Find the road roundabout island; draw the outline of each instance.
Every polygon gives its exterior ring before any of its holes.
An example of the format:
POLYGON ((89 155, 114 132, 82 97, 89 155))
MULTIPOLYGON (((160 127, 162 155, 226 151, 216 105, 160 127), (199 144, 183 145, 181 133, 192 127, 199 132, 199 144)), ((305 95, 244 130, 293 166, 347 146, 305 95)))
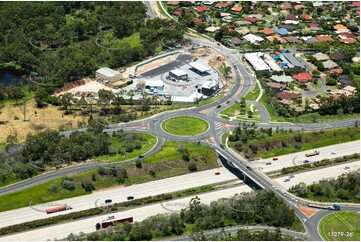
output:
POLYGON ((198 117, 190 116, 176 116, 168 119, 162 122, 161 126, 163 131, 173 135, 184 136, 194 136, 199 135, 207 131, 209 131, 208 130, 210 126, 208 122, 198 117))

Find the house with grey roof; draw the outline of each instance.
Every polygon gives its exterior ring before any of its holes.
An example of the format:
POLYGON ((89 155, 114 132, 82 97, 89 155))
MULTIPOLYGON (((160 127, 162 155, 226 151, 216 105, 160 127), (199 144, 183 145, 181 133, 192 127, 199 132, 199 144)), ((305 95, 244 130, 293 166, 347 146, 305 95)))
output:
POLYGON ((313 57, 317 59, 315 60, 321 61, 328 60, 330 59, 328 55, 320 52, 313 55, 313 57))
POLYGON ((293 78, 290 76, 283 75, 277 76, 278 75, 273 75, 269 78, 272 80, 279 83, 289 83, 293 82, 293 78))
POLYGON ((287 68, 296 69, 304 69, 305 67, 297 58, 292 55, 292 53, 283 52, 281 56, 281 59, 283 63, 283 65, 285 64, 289 67, 287 68))
POLYGON ((332 60, 328 60, 324 62, 323 61, 323 65, 325 69, 331 69, 339 66, 334 62, 332 60))

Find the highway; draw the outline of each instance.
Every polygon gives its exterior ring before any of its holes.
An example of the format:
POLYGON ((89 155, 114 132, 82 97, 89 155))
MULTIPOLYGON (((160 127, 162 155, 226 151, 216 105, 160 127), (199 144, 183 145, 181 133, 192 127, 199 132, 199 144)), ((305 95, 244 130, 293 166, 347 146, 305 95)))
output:
POLYGON ((105 189, 107 190, 96 191, 92 194, 66 199, 43 204, 34 205, 30 202, 32 206, 8 211, 0 213, 0 227, 4 227, 38 219, 49 218, 60 215, 97 207, 103 207, 106 211, 105 203, 105 199, 112 199, 113 204, 126 201, 128 196, 132 196, 136 199, 149 196, 153 196, 161 194, 174 192, 200 186, 225 182, 239 179, 233 174, 223 167, 219 168, 182 175, 134 185, 105 189), (69 203, 74 209, 58 213, 46 214, 45 210, 50 207, 56 207, 56 206, 69 203), (220 175, 215 175, 215 172, 220 172, 220 175), (10 217, 13 219, 8 219, 10 217))
POLYGON ((303 165, 305 160, 307 160, 311 163, 325 159, 331 159, 344 156, 349 155, 356 153, 360 153, 360 140, 355 141, 333 145, 314 149, 320 152, 320 154, 315 156, 307 157, 304 155, 313 151, 309 150, 280 156, 277 156, 278 160, 274 161, 273 160, 274 157, 253 161, 252 164, 263 172, 270 172, 280 170, 285 167, 289 167, 294 166, 303 165), (270 166, 265 164, 271 162, 270 166))
MULTIPOLYGON (((101 215, 93 217, 62 224, 42 228, 17 234, 1 237, 0 236, 0 241, 13 241, 34 240, 61 239, 72 233, 76 234, 81 232, 88 233, 95 231, 95 224, 101 220, 106 219, 108 215, 101 215)), ((129 216, 133 216, 135 221, 141 221, 150 216, 160 213, 178 212, 182 209, 187 207, 191 197, 182 198, 174 200, 136 208, 125 211, 112 214, 117 218, 129 216)), ((291 186, 297 183, 304 182, 307 184, 318 181, 324 178, 337 176, 342 174, 344 171, 342 167, 343 165, 330 167, 313 171, 306 172, 302 174, 297 174, 294 179, 293 177, 292 182, 283 183, 283 177, 277 178, 274 180, 280 183, 280 187, 287 189, 291 186)), ((227 197, 232 197, 234 194, 244 192, 249 192, 253 190, 246 185, 239 185, 234 187, 222 190, 210 192, 198 195, 201 199, 201 202, 207 204, 220 198, 227 197)), ((355 170, 359 169, 359 162, 353 162, 347 165, 350 166, 350 170, 355 170)), ((285 201, 292 207, 297 207, 296 203, 290 199, 290 201, 285 201)), ((301 218, 308 218, 301 213, 297 215, 301 218)), ((306 225, 309 226, 310 223, 306 225)))

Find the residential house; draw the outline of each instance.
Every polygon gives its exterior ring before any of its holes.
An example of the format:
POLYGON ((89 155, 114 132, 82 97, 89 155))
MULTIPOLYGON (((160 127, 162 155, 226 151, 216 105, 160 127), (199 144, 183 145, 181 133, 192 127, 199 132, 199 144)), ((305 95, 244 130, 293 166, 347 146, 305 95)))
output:
POLYGON ((285 99, 288 100, 293 100, 298 98, 298 95, 290 92, 283 91, 281 92, 276 93, 276 96, 281 100, 285 99))
POLYGON ((260 19, 250 16, 248 16, 243 19, 246 21, 248 21, 252 23, 258 23, 256 22, 260 21, 260 19))
POLYGON ((233 11, 237 12, 241 12, 243 8, 243 7, 239 5, 235 5, 230 9, 233 11))
POLYGON ((320 52, 317 53, 312 56, 317 59, 315 60, 321 61, 328 60, 330 59, 328 55, 320 52))
POLYGON ((338 80, 342 86, 345 86, 352 85, 353 83, 352 79, 351 81, 348 75, 340 75, 339 77, 338 75, 338 80))
POLYGON ((323 65, 325 69, 331 69, 339 66, 334 62, 332 60, 328 60, 324 62, 323 61, 323 65))
POLYGON ((251 11, 253 13, 259 15, 264 16, 267 14, 265 12, 260 10, 255 10, 255 9, 251 11))
POLYGON ((313 22, 308 24, 309 26, 310 31, 313 32, 317 32, 319 29, 319 24, 317 23, 316 23, 313 22))
POLYGON ((251 25, 252 23, 249 21, 235 21, 234 23, 239 26, 251 25))
POLYGON ((334 74, 338 75, 342 74, 343 71, 342 68, 338 67, 340 68, 335 68, 330 70, 329 72, 330 74, 334 74))
POLYGON ((242 35, 246 35, 246 34, 250 33, 250 32, 249 28, 245 27, 240 27, 242 28, 237 28, 236 31, 237 32, 242 35))
POLYGON ((289 24, 282 24, 278 26, 280 29, 285 29, 289 31, 294 31, 297 27, 295 25, 289 24))
POLYGON ((290 53, 284 51, 280 57, 281 61, 282 61, 281 66, 286 66, 291 69, 304 69, 305 67, 299 60, 290 53))
POLYGON ((293 36, 287 36, 283 38, 285 39, 285 40, 290 43, 298 44, 302 44, 304 42, 297 37, 293 36))
POLYGON ((296 16, 293 14, 288 14, 285 19, 288 20, 297 20, 296 16))
POLYGON ((289 106, 289 107, 293 109, 297 112, 304 112, 305 110, 303 107, 297 106, 293 104, 289 106))
POLYGON ((342 53, 338 52, 335 52, 329 55, 333 60, 338 61, 342 61, 346 59, 344 55, 342 53))
POLYGON ((297 12, 300 8, 301 9, 305 8, 305 5, 299 4, 297 5, 295 5, 294 8, 297 12))
POLYGON ((169 1, 165 4, 172 6, 178 6, 179 5, 179 1, 169 1))
POLYGON ((201 21, 203 20, 196 18, 198 19, 194 19, 193 21, 195 24, 203 22, 201 21))
POLYGON ((360 6, 360 1, 353 1, 352 3, 347 5, 348 8, 359 8, 360 6))
POLYGON ((288 30, 285 28, 277 28, 279 29, 275 29, 276 33, 280 35, 287 35, 288 34, 288 30))
POLYGON ((277 75, 273 75, 269 78, 272 80, 276 82, 283 83, 289 83, 293 82, 293 80, 291 76, 282 75, 278 76, 277 75))
POLYGON ((205 31, 213 33, 219 30, 220 28, 221 27, 211 26, 209 28, 208 26, 205 30, 205 31))
POLYGON ((279 36, 278 35, 275 35, 266 37, 270 42, 272 42, 276 40, 277 41, 281 43, 282 44, 287 43, 287 41, 279 36))
POLYGON ((319 41, 316 37, 308 36, 309 37, 305 37, 301 38, 305 41, 306 44, 318 43, 319 41))
POLYGON ((301 14, 300 17, 300 19, 307 21, 310 21, 312 17, 310 16, 312 15, 306 14, 301 14))
POLYGON ((248 34, 244 36, 244 39, 253 44, 259 44, 257 43, 261 42, 265 40, 263 38, 253 34, 248 34))
POLYGON ((180 17, 182 16, 182 12, 178 10, 177 10, 172 13, 172 14, 177 16, 180 17))
POLYGON ((214 8, 223 9, 228 7, 229 5, 229 3, 217 3, 214 7, 214 8))
POLYGON ((233 37, 229 39, 229 43, 235 46, 238 45, 239 45, 241 44, 241 40, 237 37, 233 37))
POLYGON ((207 7, 203 6, 199 6, 194 9, 199 13, 207 12, 211 10, 207 7))
POLYGON ((271 29, 267 28, 264 28, 264 29, 257 31, 260 33, 262 33, 266 35, 270 35, 275 34, 275 31, 271 29))
POLYGON ((285 3, 281 4, 281 10, 287 10, 292 8, 291 4, 287 2, 283 2, 285 3))
POLYGON ((321 42, 332 42, 334 41, 331 36, 327 35, 316 35, 316 38, 321 42))
POLYGON ((355 35, 354 35, 351 33, 341 33, 339 36, 338 34, 339 40, 341 43, 352 44, 356 42, 356 38, 355 35))
POLYGON ((286 87, 286 85, 275 82, 269 82, 265 84, 272 89, 274 91, 283 91, 286 87))
POLYGON ((310 74, 305 72, 306 73, 299 73, 294 75, 293 78, 299 82, 302 83, 306 83, 312 80, 313 78, 310 74))

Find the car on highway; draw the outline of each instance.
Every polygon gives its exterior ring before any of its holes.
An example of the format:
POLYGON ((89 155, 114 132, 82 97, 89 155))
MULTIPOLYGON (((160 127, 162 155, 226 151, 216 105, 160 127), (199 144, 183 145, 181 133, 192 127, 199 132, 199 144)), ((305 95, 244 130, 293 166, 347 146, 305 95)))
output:
POLYGON ((285 182, 289 182, 291 180, 289 178, 285 178, 284 181, 285 182))
POLYGON ((217 108, 221 108, 221 105, 217 105, 217 108))
POLYGON ((277 187, 274 185, 271 187, 275 190, 277 190, 277 187))
POLYGON ((215 175, 220 175, 222 173, 218 172, 215 172, 215 175))
POLYGON ((138 157, 139 159, 144 158, 144 155, 139 155, 138 157))
POLYGON ((231 102, 228 100, 225 102, 228 104, 231 102))
POLYGON ((220 144, 220 147, 223 149, 225 149, 225 146, 222 144, 220 144))
POLYGON ((269 162, 266 162, 266 165, 271 165, 273 163, 269 162))
POLYGON ((275 157, 271 160, 276 161, 279 159, 276 157, 275 157))
POLYGON ((252 168, 249 166, 245 167, 250 171, 252 171, 252 168))
POLYGON ((113 201, 110 199, 106 199, 105 201, 106 205, 107 203, 111 203, 113 201))
POLYGON ((301 220, 305 223, 307 223, 307 220, 308 219, 304 218, 301 220))
POLYGON ((303 162, 304 164, 309 163, 309 160, 304 160, 303 162))
POLYGON ((344 169, 346 170, 351 168, 349 166, 345 166, 344 169))
POLYGON ((287 195, 285 191, 282 192, 282 193, 285 197, 287 195))
POLYGON ((134 196, 129 196, 128 195, 127 200, 133 200, 134 198, 134 196))

